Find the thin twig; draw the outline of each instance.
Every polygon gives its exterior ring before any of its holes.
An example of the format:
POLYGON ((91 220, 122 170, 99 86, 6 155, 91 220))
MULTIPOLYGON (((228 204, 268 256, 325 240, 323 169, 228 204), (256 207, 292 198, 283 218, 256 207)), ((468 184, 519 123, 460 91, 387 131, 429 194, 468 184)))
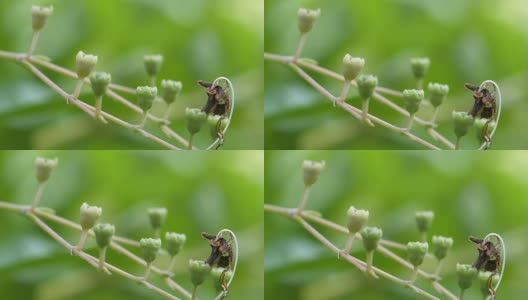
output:
MULTIPOLYGON (((0 58, 5 58, 20 61, 25 65, 40 79, 67 100, 71 101, 88 114, 93 117, 96 114, 88 109, 87 104, 74 97, 73 98, 52 81, 32 64, 39 65, 58 73, 77 80, 77 74, 70 70, 47 61, 33 57, 26 58, 24 53, 19 53, 0 50, 0 58)), ((128 87, 116 84, 110 84, 107 93, 108 96, 121 103, 139 114, 143 113, 139 107, 110 89, 126 92, 131 94, 135 94, 135 90, 128 87)), ((183 145, 187 145, 188 143, 184 138, 169 128, 162 118, 159 118, 151 114, 147 114, 148 117, 159 124, 162 130, 169 136, 174 138, 183 145)), ((170 143, 164 142, 162 145, 174 150, 174 146, 169 147, 170 143)), ((86 78, 82 81, 86 84, 91 84, 90 79, 86 78)), ((145 137, 150 138, 152 135, 141 132, 145 137)), ((154 142, 159 142, 160 138, 153 138, 154 142)), ((194 150, 199 148, 193 147, 194 150)))
MULTIPOLYGON (((336 246, 327 239, 320 233, 302 218, 298 216, 293 216, 294 219, 299 223, 311 234, 331 250, 338 255, 348 261, 362 271, 365 272, 367 263, 364 262, 346 253, 344 253, 336 246)), ((417 293, 431 299, 439 300, 440 299, 423 290, 411 283, 405 280, 401 279, 378 268, 372 265, 372 270, 377 274, 386 278, 394 282, 410 288, 414 290, 417 293)))
MULTIPOLYGON (((73 245, 72 245, 66 241, 39 218, 39 216, 43 217, 80 232, 83 230, 80 225, 69 220, 40 209, 36 208, 33 213, 29 213, 30 206, 26 205, 13 204, 8 202, 0 201, 0 209, 7 209, 27 215, 52 237, 65 247, 73 251, 82 258, 97 268, 99 267, 99 259, 90 256, 84 252, 76 250, 73 245)), ((113 249, 130 258, 137 263, 143 266, 148 265, 145 261, 121 246, 119 242, 125 243, 135 247, 139 247, 139 242, 122 237, 117 236, 113 236, 110 246, 113 249)), ((172 280, 167 272, 152 265, 152 271, 164 277, 168 285, 173 289, 177 290, 190 300, 191 294, 177 283, 172 280)), ((104 266, 112 270, 117 274, 120 270, 118 268, 105 263, 104 266)), ((93 230, 89 230, 87 235, 94 237, 95 235, 93 230)), ((132 279, 137 281, 138 277, 124 272, 132 277, 132 279)), ((150 282, 147 287, 152 288, 150 282)))
MULTIPOLYGON (((115 273, 120 275, 126 278, 143 284, 150 289, 169 299, 175 300, 179 300, 181 299, 169 293, 154 285, 149 282, 120 269, 110 264, 105 262, 104 266, 115 273)), ((48 234, 67 249, 72 250, 74 249, 74 246, 69 243, 65 240, 39 218, 33 214, 28 214, 28 217, 36 224, 48 234)), ((99 268, 99 259, 92 256, 82 251, 74 251, 76 255, 90 264, 97 269, 99 268)))
MULTIPOLYGON (((264 58, 268 60, 305 68, 316 72, 337 80, 344 82, 344 77, 340 74, 312 63, 301 60, 292 61, 292 57, 268 53, 264 53, 264 58)), ((388 106, 403 115, 409 117, 410 115, 408 111, 393 102, 379 93, 382 93, 398 97, 402 96, 402 92, 382 87, 376 87, 373 98, 383 104, 388 106)), ((454 149, 454 145, 445 137, 438 133, 435 129, 430 127, 434 124, 413 115, 413 121, 421 125, 427 127, 427 132, 434 138, 439 140, 451 149, 454 149)), ((435 146, 431 147, 431 144, 407 132, 402 132, 412 140, 432 149, 439 150, 439 148, 435 146)), ((321 87, 314 79, 313 82, 308 82, 313 86, 322 94, 328 98, 330 98, 331 93, 326 94, 325 90, 318 89, 314 83, 321 87)), ((306 77, 301 74, 298 70, 294 68, 295 71, 306 80, 308 81, 306 77)), ((354 87, 357 87, 357 83, 355 80, 351 82, 354 87)), ((395 128, 384 126, 390 129, 401 129, 401 128, 394 126, 395 128)), ((350 109, 343 108, 352 113, 350 109)), ((387 121, 385 125, 389 124, 387 121)))
MULTIPOLYGON (((386 128, 406 136, 410 139, 423 145, 433 150, 442 150, 434 145, 424 140, 413 134, 409 131, 402 128, 389 123, 377 117, 367 113, 368 118, 375 123, 379 124, 386 128)), ((289 64, 294 70, 294 71, 323 95, 329 100, 333 102, 337 99, 333 95, 310 76, 299 67, 293 64, 289 64)), ((336 101, 336 105, 337 104, 350 113, 360 121, 362 117, 362 111, 359 109, 346 103, 347 102, 336 101)))
MULTIPOLYGON (((72 97, 61 88, 52 81, 38 69, 30 63, 24 61, 23 63, 40 79, 51 88, 59 94, 69 100, 88 114, 93 117, 95 117, 95 108, 92 106, 76 98, 72 97)), ((101 111, 101 115, 106 119, 113 122, 126 128, 131 129, 140 133, 145 137, 163 146, 173 150, 179 150, 181 149, 171 144, 160 138, 153 135, 142 128, 139 128, 135 125, 127 122, 106 112, 101 111)))
MULTIPOLYGON (((415 267, 407 261, 403 259, 390 250, 385 247, 386 246, 402 250, 406 250, 406 246, 400 243, 384 239, 381 239, 378 247, 378 251, 388 257, 394 260, 403 266, 409 269, 413 269, 415 267)), ((305 212, 300 215, 303 219, 312 221, 335 231, 339 232, 348 236, 349 232, 347 228, 343 226, 318 216, 305 212)), ((264 204, 264 211, 275 213, 292 218, 293 212, 297 209, 268 204, 264 204)), ((425 278, 430 279, 434 279, 437 277, 433 274, 429 273, 419 269, 418 273, 425 278)), ((360 240, 363 239, 359 233, 353 238, 360 240)), ((425 256, 429 258, 435 258, 432 254, 429 253, 425 256)))

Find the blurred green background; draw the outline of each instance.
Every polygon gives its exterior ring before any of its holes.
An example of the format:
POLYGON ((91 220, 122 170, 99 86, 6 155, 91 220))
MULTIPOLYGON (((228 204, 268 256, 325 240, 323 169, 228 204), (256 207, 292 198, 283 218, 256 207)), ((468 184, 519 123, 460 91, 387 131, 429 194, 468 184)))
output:
MULTIPOLYGON (((403 243, 419 240, 419 235, 413 216, 417 210, 434 210, 435 218, 429 235, 453 236, 454 245, 443 263, 442 282, 449 290, 458 293, 455 271, 456 262, 473 264, 478 254, 475 245, 467 240, 469 234, 482 237, 491 232, 499 233, 505 240, 507 247, 507 262, 503 279, 496 299, 524 299, 527 292, 526 280, 528 273, 526 258, 528 239, 528 224, 526 220, 528 192, 528 153, 519 151, 433 153, 426 151, 352 151, 265 151, 265 203, 295 208, 300 201, 303 189, 301 165, 304 159, 326 160, 326 168, 313 188, 306 209, 320 211, 325 218, 344 225, 346 221, 346 212, 350 205, 371 211, 368 225, 382 227, 384 238, 403 243)), ((373 299, 426 299, 386 279, 371 280, 348 263, 337 259, 334 253, 318 242, 297 223, 283 216, 265 212, 265 293, 267 299, 310 300, 373 299)), ((410 278, 411 271, 375 252, 374 265, 404 279, 410 278)), ((346 237, 316 225, 319 230, 339 247, 344 247, 346 237)), ((475 281, 474 286, 466 292, 465 299, 482 299, 475 281)), ((365 255, 361 242, 356 242, 351 253, 364 261, 365 255)), ((427 281, 419 279, 416 284, 438 296, 427 281)), ((436 266, 434 260, 425 259, 424 269, 432 272, 436 266)), ((405 258, 405 252, 395 251, 405 258)))
MULTIPOLYGON (((0 151, 0 200, 23 204, 30 203, 35 191, 34 159, 38 156, 59 157, 59 164, 51 176, 43 194, 41 205, 55 209, 57 214, 77 222, 79 217, 79 208, 84 201, 103 208, 102 222, 115 223, 116 234, 138 240, 152 235, 146 212, 147 208, 165 206, 168 210, 167 222, 162 228, 162 234, 167 230, 186 233, 187 242, 177 260, 174 279, 189 291, 193 287, 188 277, 187 265, 189 259, 206 259, 210 252, 208 241, 200 237, 202 231, 214 233, 225 227, 237 233, 240 246, 239 264, 230 292, 229 299, 263 299, 263 153, 255 151, 233 151, 210 154, 198 152, 178 154, 167 151, 0 151)), ((16 213, 0 210, 0 299, 50 300, 166 299, 140 285, 118 276, 108 276, 97 271, 80 259, 73 256, 28 219, 16 213)), ((109 249, 107 256, 109 262, 133 274, 143 275, 144 269, 125 257, 109 249)), ((77 243, 79 236, 78 232, 47 222, 71 243, 77 243)), ((213 299, 212 278, 199 288, 199 299, 213 299)), ((87 245, 89 254, 97 254, 97 249, 91 238, 87 245)), ((162 256, 154 263, 165 268, 168 264, 168 257, 162 256)), ((157 275, 151 278, 165 290, 170 290, 157 275)), ((139 249, 127 248, 140 255, 139 249)))
MULTIPOLYGON (((110 72, 114 82, 132 87, 148 84, 148 80, 143 65, 143 54, 160 53, 165 57, 158 79, 170 79, 183 81, 182 94, 173 105, 171 129, 187 137, 184 121, 184 107, 202 107, 206 100, 205 90, 196 84, 197 79, 212 81, 219 76, 231 78, 236 92, 236 106, 224 149, 263 149, 263 95, 262 80, 263 0, 233 0, 219 1, 197 0, 190 1, 180 0, 82 0, 78 1, 50 0, 9 0, 0 2, 0 49, 18 52, 26 51, 31 35, 31 4, 54 5, 54 12, 43 30, 35 53, 49 56, 54 63, 73 69, 78 50, 99 55, 97 70, 110 72)), ((161 146, 117 125, 101 125, 73 105, 65 105, 65 101, 25 69, 10 61, 0 59, 0 149, 163 149, 161 146)), ((139 123, 140 116, 107 98, 103 103, 104 109, 132 123, 139 123)), ((47 74, 68 92, 72 92, 76 81, 46 70, 47 74)), ((196 145, 204 147, 210 143, 209 133, 201 132, 197 137, 196 145)), ((80 98, 93 105, 94 100, 89 87, 85 87, 80 98)), ((149 123, 146 128, 158 136, 168 139, 156 124, 149 123)), ((162 116, 166 106, 161 102, 154 105, 152 113, 162 116)), ((131 101, 136 102, 135 96, 126 95, 131 101)))
MULTIPOLYGON (((523 0, 449 0, 443 1, 429 0, 326 1, 322 0, 266 0, 265 5, 265 52, 292 55, 299 37, 297 26, 297 11, 299 7, 321 8, 321 14, 307 40, 302 56, 315 59, 322 66, 341 73, 342 58, 347 53, 367 59, 363 74, 374 74, 378 76, 380 85, 398 90, 416 87, 409 65, 409 58, 426 56, 431 58, 431 65, 424 82, 449 83, 450 91, 447 101, 440 107, 438 130, 453 142, 455 138, 451 122, 451 111, 469 111, 473 103, 472 94, 463 88, 464 82, 478 84, 487 79, 495 80, 502 90, 503 112, 494 140, 494 149, 528 149, 528 137, 520 131, 527 126, 528 94, 524 87, 528 79, 527 67, 528 37, 528 3, 523 0)), ((267 61, 265 65, 265 131, 266 149, 424 149, 421 145, 381 127, 367 128, 343 110, 333 108, 331 104, 290 69, 278 63, 267 61)), ((372 100, 369 112, 399 126, 405 126, 408 119, 372 100)), ((309 73, 335 95, 340 93, 343 84, 309 71, 309 73)), ((473 134, 462 143, 462 148, 475 149, 476 143, 473 134)), ((354 89, 350 95, 349 103, 360 107, 360 101, 354 89)), ((424 106, 418 115, 431 117, 432 107, 424 106)), ((431 141, 423 128, 417 128, 413 131, 431 141)), ((401 107, 402 99, 394 99, 401 107)))

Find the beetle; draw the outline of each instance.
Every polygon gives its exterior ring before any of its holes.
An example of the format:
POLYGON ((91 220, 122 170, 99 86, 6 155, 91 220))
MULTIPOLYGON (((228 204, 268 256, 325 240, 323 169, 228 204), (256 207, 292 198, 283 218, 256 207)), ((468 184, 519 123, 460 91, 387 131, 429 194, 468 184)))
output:
POLYGON ((475 101, 473 106, 469 113, 475 118, 480 112, 480 118, 492 119, 495 117, 497 108, 496 105, 496 99, 488 89, 484 88, 480 88, 479 86, 470 84, 465 82, 464 87, 472 91, 473 93, 473 97, 475 101))
POLYGON ((225 117, 226 117, 229 112, 230 108, 230 101, 229 96, 225 89, 221 86, 213 83, 206 82, 202 80, 198 80, 198 84, 205 88, 206 88, 206 93, 208 96, 207 102, 201 110, 207 114, 219 115, 225 117))
POLYGON ((228 287, 225 281, 225 273, 230 269, 233 262, 233 251, 232 246, 225 238, 205 232, 202 232, 202 237, 209 240, 211 251, 210 256, 204 261, 212 267, 215 266, 224 269, 220 277, 221 285, 224 291, 224 295, 227 295, 228 291, 228 287))
POLYGON ((478 270, 484 269, 483 270, 492 272, 487 282, 488 284, 488 289, 491 295, 495 295, 495 291, 492 285, 492 278, 497 272, 500 266, 501 262, 501 254, 499 248, 490 241, 472 236, 469 236, 469 240, 477 245, 477 249, 479 253, 478 258, 472 266, 478 270))
POLYGON ((208 97, 206 102, 202 109, 202 111, 209 115, 209 114, 221 116, 216 125, 216 132, 220 142, 217 148, 223 144, 224 139, 224 135, 221 128, 222 120, 227 117, 230 111, 230 100, 229 95, 223 87, 217 84, 208 82, 202 80, 198 80, 198 84, 206 89, 206 93, 208 97))
POLYGON ((491 142, 491 137, 488 132, 488 126, 491 121, 495 118, 497 111, 496 99, 494 95, 487 89, 473 84, 465 83, 464 87, 472 91, 473 92, 474 104, 472 108, 468 113, 474 118, 478 117, 488 119, 488 120, 483 128, 483 135, 489 145, 491 142))

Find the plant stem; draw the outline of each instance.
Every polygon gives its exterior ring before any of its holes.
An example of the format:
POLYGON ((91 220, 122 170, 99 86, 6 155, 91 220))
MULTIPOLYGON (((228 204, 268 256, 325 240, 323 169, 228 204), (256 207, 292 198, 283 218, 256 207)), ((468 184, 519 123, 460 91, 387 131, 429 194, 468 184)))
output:
POLYGON ((172 106, 170 103, 167 107, 166 111, 164 115, 164 120, 167 122, 165 123, 170 123, 169 120, 170 114, 172 107, 172 106))
POLYGON ((199 287, 195 285, 193 288, 192 296, 191 300, 195 300, 196 299, 197 291, 197 287, 199 287))
POLYGON ((427 232, 421 232, 421 241, 423 242, 427 242, 427 232))
MULTIPOLYGON (((349 81, 344 81, 343 86, 340 97, 336 100, 344 102, 346 99, 349 93, 351 82, 349 81)), ((333 104, 335 108, 335 100, 333 104)))
MULTIPOLYGON (((79 78, 76 83, 76 85, 73 92, 71 96, 76 99, 78 99, 79 96, 84 83, 83 79, 81 79, 79 78)), ((68 104, 68 100, 67 98, 67 102, 68 104)))
MULTIPOLYGON (((26 58, 24 53, 19 53, 0 50, 0 58, 4 58, 14 60, 20 62, 24 65, 43 82, 68 101, 70 100, 78 107, 92 117, 94 116, 94 109, 89 105, 77 99, 73 99, 71 95, 67 93, 33 65, 33 63, 74 79, 78 79, 77 74, 72 71, 44 60, 39 59, 32 57, 26 58)), ((143 114, 143 110, 112 90, 108 90, 106 94, 113 99, 128 107, 139 114, 143 114)), ((183 145, 189 144, 185 139, 170 128, 164 122, 159 124, 163 132, 170 137, 174 138, 183 145)), ((172 150, 179 150, 179 148, 147 132, 139 130, 143 136, 172 150)), ((103 116, 117 124, 130 129, 138 130, 136 126, 122 120, 109 114, 102 112, 103 116)), ((135 94, 135 90, 128 87, 115 84, 110 84, 108 88, 132 94, 135 94)), ((161 120, 155 116, 148 114, 148 118, 158 122, 161 120)), ((89 79, 84 79, 84 83, 90 84, 89 79)))
POLYGON ((366 267, 366 271, 367 275, 371 275, 372 270, 373 260, 374 251, 368 251, 367 254, 367 258, 366 263, 367 263, 366 267))
POLYGON ((311 190, 312 185, 305 185, 305 186, 302 198, 297 209, 296 213, 297 215, 301 214, 304 210, 311 190))
POLYGON ((28 48, 26 55, 27 58, 31 57, 35 49, 39 38, 40 32, 41 31, 33 31, 29 47, 28 48))
POLYGON ((362 121, 366 122, 370 121, 368 117, 369 102, 369 98, 367 98, 363 100, 362 115, 362 121))
MULTIPOLYGON (((72 249, 73 252, 88 263, 96 268, 99 267, 98 263, 98 259, 86 253, 81 250, 76 249, 34 214, 28 214, 28 217, 38 225, 42 229, 63 246, 68 249, 72 249)), ((104 266, 113 272, 133 281, 140 282, 148 288, 171 300, 181 300, 181 299, 144 280, 139 279, 139 278, 112 265, 105 262, 104 266)))
POLYGON ((104 269, 104 266, 106 257, 106 253, 107 247, 103 247, 99 249, 99 267, 100 269, 104 269))
POLYGON ((102 100, 103 96, 101 94, 100 96, 96 96, 96 100, 95 98, 96 103, 95 118, 98 119, 101 117, 102 104, 102 100))
POLYGON ((172 273, 175 265, 176 260, 176 256, 172 256, 168 267, 167 269, 167 273, 172 273))
MULTIPOLYGON (((439 300, 440 299, 423 290, 413 284, 388 273, 376 267, 372 266, 373 273, 381 276, 398 284, 408 287, 412 289, 417 293, 431 299, 439 300)), ((333 244, 314 228, 310 225, 302 218, 298 216, 292 216, 295 220, 301 224, 305 229, 317 239, 334 252, 334 253, 338 254, 342 251, 338 247, 333 244)), ((352 256, 345 253, 340 256, 355 266, 362 271, 366 271, 366 263, 352 256)))
POLYGON ((82 250, 84 245, 86 241, 87 235, 88 237, 88 231, 86 230, 82 230, 81 232, 80 239, 76 247, 74 248, 79 251, 81 251, 82 250))
POLYGON ((439 278, 439 274, 443 263, 443 260, 439 260, 435 269, 434 275, 437 276, 437 280, 439 278))
MULTIPOLYGON (((395 248, 401 250, 405 250, 406 246, 402 244, 392 241, 381 239, 377 251, 392 259, 404 267, 412 270, 414 266, 406 260, 400 257, 390 250, 384 247, 383 245, 395 248)), ((304 219, 312 221, 334 231, 349 235, 349 230, 345 227, 323 218, 306 213, 301 213, 300 217, 304 219)), ((274 213, 288 217, 292 217, 291 212, 295 210, 295 209, 284 207, 268 204, 264 204, 264 211, 274 213)), ((417 273, 427 279, 436 278, 436 276, 423 271, 420 268, 417 273)), ((427 253, 425 257, 433 258, 433 254, 427 253)), ((361 239, 361 235, 356 234, 354 239, 361 239)), ((441 288, 444 287, 440 285, 441 288)))
POLYGON ((188 145, 187 149, 190 150, 194 149, 193 148, 193 142, 194 134, 190 134, 189 140, 188 141, 188 145))
MULTIPOLYGON (((291 56, 286 56, 269 53, 264 53, 264 59, 290 65, 306 68, 321 74, 340 81, 344 81, 344 77, 340 74, 315 64, 297 60, 292 63, 293 59, 291 56)), ((377 86, 373 95, 373 98, 386 105, 405 116, 410 116, 409 112, 391 101, 379 93, 383 93, 389 95, 397 97, 402 97, 402 92, 383 87, 377 86)), ((433 128, 427 128, 427 132, 434 138, 439 140, 452 150, 456 146, 439 133, 433 128)), ((300 72, 294 68, 294 70, 313 86, 322 94, 328 98, 334 103, 336 98, 323 88, 321 89, 317 88, 318 82, 312 83, 304 76, 300 72)), ((419 138, 408 132, 402 133, 407 136, 412 140, 434 150, 440 150, 439 148, 419 138)), ((416 123, 425 126, 430 126, 433 124, 413 115, 416 123)), ((342 108, 354 115, 354 110, 343 105, 342 108)), ((383 126, 391 130, 390 124, 382 120, 384 122, 383 126)), ((401 128, 394 126, 394 131, 401 131, 401 128)), ((357 87, 357 83, 352 81, 353 86, 357 87)))
POLYGON ((414 114, 411 114, 410 117, 408 124, 406 128, 406 131, 410 131, 412 127, 414 120, 414 114))
POLYGON ((439 106, 438 106, 434 108, 434 111, 432 117, 430 121, 431 125, 432 123, 434 127, 436 122, 436 121, 439 110, 439 106))
POLYGON ((454 151, 455 150, 460 150, 461 142, 461 138, 463 137, 457 137, 455 147, 454 151))
MULTIPOLYGON (((398 127, 383 120, 379 118, 369 114, 368 116, 371 121, 380 125, 395 132, 400 133, 406 136, 410 139, 431 149, 436 150, 441 150, 440 148, 424 140, 413 134, 408 131, 402 131, 402 128, 398 127)), ((334 102, 335 97, 305 72, 301 68, 294 64, 289 65, 305 80, 330 101, 334 102)), ((337 104, 347 111, 352 115, 358 119, 361 119, 361 110, 344 102, 339 102, 338 100, 337 104)))
POLYGON ((431 127, 427 129, 427 132, 436 140, 438 140, 445 144, 449 149, 453 150, 455 149, 455 145, 442 135, 437 132, 434 128, 431 127))
POLYGON ((146 112, 143 115, 143 116, 139 125, 138 124, 138 128, 143 129, 145 125, 147 119, 147 115, 148 116, 146 112))
POLYGON ((143 278, 145 279, 143 280, 147 280, 151 270, 152 264, 153 263, 147 263, 147 264, 143 278))
POLYGON ((355 238, 356 233, 350 233, 348 236, 347 241, 345 245, 345 247, 343 251, 344 253, 349 254, 352 247, 353 242, 355 238))
POLYGON ((84 111, 89 115, 93 117, 94 113, 90 106, 79 100, 75 98, 73 98, 44 74, 32 64, 25 60, 21 63, 29 68, 31 72, 52 89, 68 101, 68 100, 72 100, 75 105, 84 111))
POLYGON ((411 276, 410 280, 409 281, 410 283, 414 283, 416 281, 418 270, 418 266, 414 266, 411 276))
MULTIPOLYGON (((97 259, 90 256, 81 251, 76 250, 73 245, 70 244, 61 237, 42 221, 37 215, 48 219, 75 230, 82 232, 81 226, 74 222, 48 212, 37 209, 32 213, 25 213, 29 210, 30 206, 26 205, 21 205, 0 201, 0 209, 5 209, 21 213, 26 215, 62 245, 73 252, 96 268, 98 268, 97 259)), ((116 251, 124 255, 142 266, 146 267, 148 265, 144 260, 118 244, 120 242, 135 247, 139 247, 139 242, 122 237, 113 235, 110 247, 116 251)), ((187 299, 191 299, 191 293, 184 288, 169 277, 167 272, 163 271, 152 265, 152 271, 164 277, 166 282, 169 287, 178 291, 184 295, 187 299)), ((134 281, 139 281, 137 276, 125 272, 105 262, 105 266, 114 272, 134 281)), ((175 300, 179 299, 156 287, 152 288, 149 283, 144 284, 148 287, 155 290, 163 295, 163 293, 168 294, 167 298, 175 300)), ((88 233, 92 237, 96 236, 91 229, 88 233)))
POLYGON ((298 59, 299 58, 304 47, 305 41, 306 41, 307 33, 301 33, 297 46, 295 53, 292 59, 292 62, 295 63, 298 59))
POLYGON ((463 300, 465 292, 465 289, 461 289, 460 293, 459 300, 463 300))
POLYGON ((155 87, 156 85, 156 76, 151 76, 149 79, 150 85, 151 87, 155 87))
POLYGON ((40 181, 37 185, 37 189, 31 206, 30 209, 30 211, 34 211, 39 202, 41 198, 42 193, 44 188, 45 183, 40 183, 40 181))

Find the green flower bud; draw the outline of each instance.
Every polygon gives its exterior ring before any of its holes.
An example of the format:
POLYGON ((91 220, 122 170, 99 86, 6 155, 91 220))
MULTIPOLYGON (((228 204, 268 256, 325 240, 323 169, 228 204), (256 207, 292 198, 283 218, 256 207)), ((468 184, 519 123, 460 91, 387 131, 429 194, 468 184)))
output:
POLYGON ((417 211, 415 215, 416 222, 419 232, 427 232, 431 227, 434 217, 434 212, 430 211, 417 211))
POLYGON ((233 274, 234 273, 230 270, 224 272, 224 268, 213 268, 211 271, 211 276, 213 281, 213 285, 217 291, 218 292, 219 292, 223 291, 222 282, 228 283, 231 278, 233 274), (224 274, 223 282, 222 280, 222 274, 224 274))
POLYGON ((37 157, 35 161, 36 169, 36 178, 39 184, 46 182, 49 178, 53 169, 57 166, 58 162, 57 158, 52 159, 48 159, 40 157, 37 157))
POLYGON ((144 260, 148 263, 152 263, 156 258, 161 247, 161 240, 159 239, 148 238, 144 238, 140 240, 140 246, 144 260))
POLYGON ((367 222, 369 217, 369 211, 360 209, 356 209, 356 208, 352 206, 348 209, 347 214, 347 225, 348 229, 351 234, 359 232, 364 226, 367 222))
POLYGON ((370 252, 376 250, 379 242, 382 237, 382 229, 375 227, 364 227, 360 232, 360 233, 362 237, 364 247, 367 252, 370 252))
POLYGON ((218 115, 209 115, 207 119, 208 129, 209 127, 209 132, 212 138, 213 139, 214 139, 218 138, 217 131, 217 126, 220 119, 223 118, 220 122, 220 130, 223 131, 227 125, 228 121, 228 119, 224 117, 224 118, 218 115))
POLYGON ((456 271, 458 282, 459 287, 463 290, 467 289, 472 286, 472 282, 475 278, 477 274, 477 269, 467 264, 459 264, 457 263, 456 267, 456 271))
POLYGON ((46 7, 40 6, 32 6, 32 27, 34 31, 39 31, 45 26, 47 19, 53 12, 53 6, 51 5, 46 7))
POLYGON ((459 112, 453 111, 452 114, 454 125, 454 131, 457 137, 462 137, 466 135, 468 131, 470 126, 472 125, 474 120, 473 118, 469 113, 465 112, 459 112))
POLYGON ((95 234, 95 238, 97 243, 100 248, 104 248, 107 247, 110 243, 114 234, 115 234, 115 226, 110 224, 101 224, 101 223, 94 226, 93 230, 95 234))
POLYGON ((448 250, 452 247, 453 243, 453 239, 449 237, 437 236, 433 236, 432 241, 432 251, 435 256, 439 261, 446 257, 448 250))
POLYGON ((366 61, 362 58, 357 57, 353 57, 349 54, 346 54, 343 59, 343 75, 346 81, 351 81, 355 79, 361 71, 364 66, 365 62, 366 61))
POLYGON ((436 107, 440 106, 445 99, 449 91, 449 87, 450 86, 437 83, 429 83, 428 87, 429 93, 429 100, 434 107, 436 107))
POLYGON ((76 72, 79 79, 84 79, 84 78, 89 76, 93 70, 98 60, 97 56, 89 54, 85 54, 83 51, 79 51, 77 55, 76 56, 76 72))
POLYGON ((103 72, 95 72, 90 76, 90 80, 93 92, 95 96, 100 97, 98 96, 103 96, 106 92, 109 85, 111 81, 111 76, 109 73, 103 72))
POLYGON ((409 242, 407 245, 407 249, 409 260, 413 266, 417 267, 421 265, 428 250, 428 243, 424 242, 409 242))
POLYGON ((88 205, 85 201, 85 203, 83 203, 80 209, 80 224, 83 230, 85 231, 91 229, 95 224, 102 214, 102 208, 96 206, 92 206, 88 205))
POLYGON ((188 131, 192 134, 199 132, 202 126, 206 121, 207 120, 207 116, 204 112, 199 109, 193 108, 186 108, 185 110, 186 126, 188 131))
POLYGON ((413 74, 416 79, 422 79, 427 71, 430 65, 430 61, 429 58, 425 57, 423 58, 412 58, 410 61, 413 74))
POLYGON ((174 256, 178 254, 180 252, 184 245, 186 241, 186 235, 184 234, 180 234, 172 232, 167 232, 165 235, 166 244, 167 252, 168 252, 170 256, 174 256))
POLYGON ((161 208, 152 208, 148 209, 148 213, 151 226, 155 229, 157 229, 161 227, 161 226, 165 221, 165 220, 167 213, 167 209, 163 207, 161 208))
POLYGON ((325 161, 318 162, 306 160, 303 163, 303 168, 304 182, 305 186, 310 186, 314 184, 317 180, 322 170, 324 170, 325 165, 325 161))
POLYGON ((138 104, 144 112, 147 112, 152 106, 153 102, 157 95, 157 88, 155 87, 144 86, 140 86, 136 88, 136 93, 138 101, 138 104))
POLYGON ((197 260, 190 260, 189 263, 189 269, 191 281, 195 287, 196 286, 201 285, 205 280, 208 275, 211 271, 211 266, 204 262, 205 261, 197 260))
POLYGON ((407 111, 411 114, 415 114, 418 110, 421 102, 424 98, 424 94, 423 90, 417 90, 413 89, 409 90, 407 89, 403 91, 403 95, 404 105, 407 111))
POLYGON ((360 75, 356 80, 358 87, 358 91, 361 98, 365 100, 371 97, 375 89, 378 84, 378 79, 376 76, 370 75, 360 75))
POLYGON ((161 95, 164 101, 169 105, 175 101, 176 97, 181 91, 182 87, 182 83, 179 81, 166 80, 162 80, 161 85, 161 95))
POLYGON ((486 142, 486 134, 489 136, 495 127, 495 121, 491 121, 487 119, 483 118, 477 118, 479 119, 475 119, 474 124, 475 132, 477 140, 480 144, 486 142), (486 125, 487 123, 487 130, 484 129, 486 125))
MULTIPOLYGON (((490 296, 489 286, 488 285, 488 281, 490 277, 494 273, 487 271, 483 272, 479 272, 477 277, 480 284, 480 290, 483 296, 490 296)), ((494 286, 498 283, 499 277, 496 273, 492 278, 491 281, 492 286, 494 286)))
POLYGON ((163 56, 159 54, 151 54, 149 55, 144 55, 144 63, 147 74, 152 77, 152 76, 156 76, 159 72, 163 60, 163 56))
POLYGON ((298 11, 298 26, 300 33, 305 33, 310 32, 316 20, 320 15, 320 9, 314 10, 312 10, 304 8, 300 8, 298 11))

